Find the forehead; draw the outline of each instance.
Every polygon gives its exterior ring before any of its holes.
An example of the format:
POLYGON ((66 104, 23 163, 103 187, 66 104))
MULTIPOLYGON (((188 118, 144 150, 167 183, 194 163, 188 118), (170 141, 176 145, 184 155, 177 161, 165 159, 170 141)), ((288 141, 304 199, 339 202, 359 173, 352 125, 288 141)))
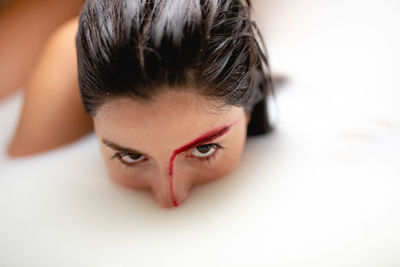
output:
POLYGON ((100 107, 94 120, 95 128, 98 134, 105 138, 109 138, 127 145, 131 143, 137 147, 137 141, 144 142, 155 142, 155 140, 163 139, 163 141, 175 146, 190 140, 196 137, 200 134, 211 129, 230 123, 238 119, 243 111, 241 108, 230 106, 224 106, 221 102, 217 102, 210 99, 191 92, 174 91, 170 91, 156 97, 154 100, 145 102, 139 101, 126 97, 116 99, 109 102, 100 107))

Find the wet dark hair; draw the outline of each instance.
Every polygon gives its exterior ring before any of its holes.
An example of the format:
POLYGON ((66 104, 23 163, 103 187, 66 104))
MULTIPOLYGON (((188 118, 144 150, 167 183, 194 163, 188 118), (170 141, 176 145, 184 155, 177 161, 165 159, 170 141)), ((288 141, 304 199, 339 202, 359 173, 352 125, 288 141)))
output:
POLYGON ((239 0, 87 0, 81 12, 76 40, 78 61, 79 86, 84 107, 88 115, 95 116, 98 108, 108 100, 122 96, 127 96, 139 100, 151 100, 163 90, 194 90, 201 95, 222 101, 226 105, 242 106, 252 116, 248 128, 248 134, 263 134, 271 128, 266 107, 266 96, 272 93, 272 82, 267 59, 261 37, 254 22, 249 18, 250 0, 245 3, 239 0))

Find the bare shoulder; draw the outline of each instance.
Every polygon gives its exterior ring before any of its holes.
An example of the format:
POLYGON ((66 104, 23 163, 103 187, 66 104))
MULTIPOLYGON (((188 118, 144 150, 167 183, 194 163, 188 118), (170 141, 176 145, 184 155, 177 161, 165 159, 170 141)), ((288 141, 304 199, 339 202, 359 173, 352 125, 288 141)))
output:
POLYGON ((9 155, 15 157, 35 154, 59 147, 75 140, 79 138, 92 130, 92 121, 90 117, 86 115, 82 106, 79 93, 75 42, 75 38, 78 26, 78 19, 74 18, 60 27, 52 36, 49 40, 32 75, 24 92, 24 101, 18 125, 8 150, 9 155))
POLYGON ((78 18, 74 18, 64 24, 60 27, 54 32, 49 40, 46 48, 44 52, 44 56, 50 53, 56 53, 60 57, 64 56, 66 58, 70 58, 71 61, 74 60, 76 61, 75 54, 76 50, 75 45, 75 38, 78 28, 78 18), (71 56, 73 52, 73 56, 71 56))

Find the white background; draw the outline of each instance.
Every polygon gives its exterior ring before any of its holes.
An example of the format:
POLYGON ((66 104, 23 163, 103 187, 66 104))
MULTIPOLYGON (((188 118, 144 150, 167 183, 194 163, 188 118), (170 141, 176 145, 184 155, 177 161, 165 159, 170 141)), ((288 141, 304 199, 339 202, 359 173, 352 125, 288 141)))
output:
POLYGON ((21 94, 0 103, 0 238, 0 266, 279 266, 400 266, 400 97, 399 65, 400 57, 400 1, 350 1, 284 0, 266 1, 258 0, 254 4, 256 18, 265 36, 273 70, 287 77, 287 83, 278 89, 280 123, 274 134, 248 140, 242 163, 233 174, 221 180, 195 189, 183 205, 175 209, 164 209, 157 206, 148 193, 135 192, 117 186, 109 180, 93 135, 60 150, 24 160, 8 160, 4 152, 15 125, 21 103, 21 94))

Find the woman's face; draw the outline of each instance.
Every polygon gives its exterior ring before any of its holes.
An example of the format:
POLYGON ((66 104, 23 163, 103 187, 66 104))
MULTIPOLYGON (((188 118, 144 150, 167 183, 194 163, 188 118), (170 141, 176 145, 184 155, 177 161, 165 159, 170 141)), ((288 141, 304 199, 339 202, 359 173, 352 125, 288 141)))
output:
POLYGON ((170 90, 151 101, 137 101, 127 97, 122 97, 108 102, 100 107, 94 119, 95 129, 110 176, 119 183, 127 187, 142 190, 151 190, 156 202, 165 207, 178 206, 186 199, 192 186, 217 179, 229 173, 240 160, 246 137, 247 121, 245 112, 243 108, 231 106, 217 107, 217 103, 197 94, 179 91, 170 90))

